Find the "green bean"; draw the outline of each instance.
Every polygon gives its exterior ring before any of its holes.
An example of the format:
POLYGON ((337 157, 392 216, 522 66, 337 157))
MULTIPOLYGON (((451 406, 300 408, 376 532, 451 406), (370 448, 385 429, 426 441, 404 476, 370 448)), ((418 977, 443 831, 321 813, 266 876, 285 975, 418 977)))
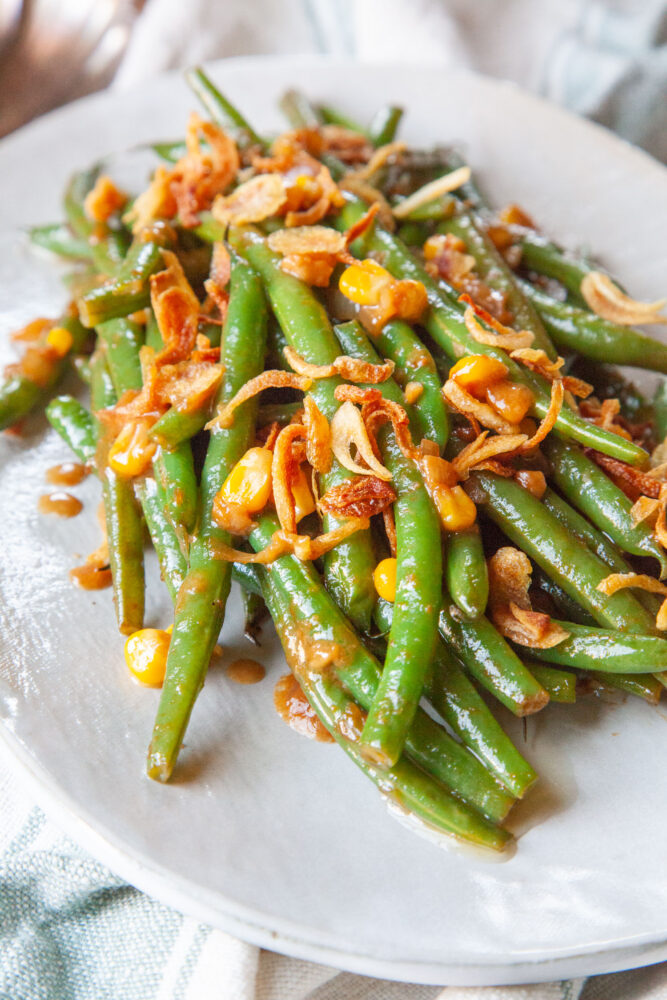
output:
POLYGON ((534 337, 532 347, 544 350, 553 361, 557 358, 557 352, 538 313, 527 296, 523 287, 518 284, 506 262, 484 231, 479 221, 469 212, 460 212, 451 218, 441 223, 437 230, 455 235, 465 243, 467 251, 475 259, 475 270, 490 287, 505 295, 508 307, 514 316, 513 327, 531 331, 534 337))
POLYGON ((91 257, 91 248, 87 240, 74 234, 69 226, 63 223, 52 224, 32 227, 29 231, 29 238, 33 244, 63 257, 78 259, 86 259, 91 257))
MULTIPOLYGON (((119 476, 107 463, 108 444, 105 440, 103 427, 98 422, 97 469, 102 485, 107 537, 109 545, 109 556, 117 618, 121 633, 130 634, 143 626, 144 602, 143 526, 134 495, 131 482, 119 476)), ((116 394, 107 369, 104 354, 97 350, 92 364, 91 403, 94 411, 114 405, 116 394)))
POLYGON ((139 390, 143 383, 141 366, 139 356, 139 350, 144 340, 144 331, 141 325, 125 318, 118 318, 99 324, 97 332, 101 342, 105 345, 107 361, 118 398, 128 389, 139 390))
POLYGON ((488 601, 489 585, 485 557, 479 528, 475 525, 470 529, 447 533, 446 539, 445 576, 445 584, 454 602, 468 619, 477 619, 484 613, 488 601))
MULTIPOLYGON (((453 361, 465 354, 486 354, 500 360, 508 369, 510 378, 529 386, 534 394, 533 414, 544 418, 549 406, 550 398, 545 380, 514 361, 503 351, 476 341, 467 329, 463 320, 463 311, 456 292, 441 281, 436 283, 419 264, 412 254, 391 234, 374 226, 363 239, 363 250, 376 252, 384 264, 396 277, 417 280, 424 284, 431 307, 424 318, 424 323, 430 335, 453 361)), ((555 426, 563 435, 633 465, 646 465, 649 457, 642 448, 585 420, 572 410, 562 407, 555 426)), ((347 228, 356 221, 363 210, 363 203, 356 200, 348 203, 335 221, 338 228, 347 228)))
POLYGON ((211 416, 208 405, 205 409, 186 412, 180 412, 172 407, 150 428, 149 436, 165 449, 173 449, 182 443, 188 441, 203 429, 211 416))
POLYGON ((77 300, 81 321, 85 327, 95 327, 106 321, 128 316, 150 305, 150 289, 149 280, 151 275, 164 268, 162 248, 168 241, 167 232, 159 233, 151 231, 151 239, 145 239, 141 234, 135 238, 120 269, 113 280, 91 290, 77 300))
POLYGON ((616 688, 624 692, 643 699, 652 705, 656 705, 660 700, 663 689, 663 685, 654 677, 650 675, 632 675, 605 673, 591 670, 590 677, 594 680, 605 686, 616 688))
POLYGON ((476 501, 482 505, 485 512, 502 530, 514 545, 520 548, 574 600, 594 617, 601 625, 633 632, 653 633, 654 623, 646 609, 625 589, 611 596, 602 593, 596 588, 609 574, 607 565, 572 536, 565 526, 548 511, 538 499, 514 481, 487 472, 474 472, 471 477, 476 501))
POLYGON ((76 455, 84 463, 91 463, 95 457, 97 438, 97 430, 94 419, 87 409, 77 400, 70 396, 60 396, 53 399, 47 406, 45 412, 48 421, 76 455))
POLYGON ((601 531, 595 527, 551 488, 547 488, 542 500, 544 507, 551 513, 567 528, 571 535, 583 543, 615 572, 630 572, 631 568, 615 544, 601 531))
MULTIPOLYGON (((433 707, 461 740, 470 748, 505 787, 516 797, 521 798, 537 779, 537 775, 532 767, 521 755, 504 732, 484 700, 462 669, 449 648, 439 638, 433 659, 431 677, 426 682, 425 695, 433 707)), ((388 602, 378 599, 374 614, 376 624, 386 632, 391 627, 393 608, 388 602)))
POLYGON ((595 620, 591 614, 585 610, 575 601, 554 581, 538 567, 534 567, 532 575, 532 586, 537 588, 548 597, 554 607, 557 616, 582 625, 595 626, 595 620))
POLYGON ((376 148, 394 141, 402 118, 404 113, 404 109, 398 106, 392 105, 381 107, 372 120, 368 130, 369 139, 376 148))
POLYGON ((441 609, 439 619, 439 629, 442 637, 452 648, 472 676, 515 715, 521 717, 541 710, 549 701, 547 692, 520 660, 504 639, 484 616, 469 622, 461 620, 453 614, 446 599, 441 609))
POLYGON ((586 310, 554 299, 528 282, 520 282, 520 288, 536 307, 554 342, 560 350, 572 351, 598 362, 638 367, 667 374, 667 345, 626 326, 615 324, 586 310))
MULTIPOLYGON (((381 682, 363 728, 361 750, 368 759, 381 766, 390 766, 398 760, 421 694, 435 645, 442 573, 441 560, 440 521, 416 465, 402 454, 392 429, 384 427, 378 437, 383 458, 392 475, 397 498, 393 506, 396 526, 397 546, 396 594, 392 624, 381 682)), ((335 327, 337 337, 347 355, 372 363, 381 361, 360 325, 354 321, 335 327)), ((386 398, 400 405, 404 399, 393 378, 374 387, 386 398)))
POLYGON ((542 685, 549 694, 550 701, 561 703, 574 703, 576 699, 576 675, 563 670, 549 667, 539 663, 530 662, 526 664, 535 677, 542 685))
POLYGON ((653 556, 658 560, 663 578, 667 573, 667 556, 655 540, 649 527, 643 521, 634 526, 630 514, 632 503, 627 497, 598 466, 579 449, 551 435, 542 445, 550 464, 553 481, 571 504, 579 508, 600 530, 605 532, 623 551, 636 556, 653 556))
POLYGON ((552 242, 532 231, 526 230, 521 233, 520 244, 522 252, 521 261, 523 266, 538 273, 559 281, 568 291, 575 301, 582 306, 587 307, 580 290, 582 280, 594 269, 581 257, 576 257, 564 252, 552 242))
MULTIPOLYGON (((201 480, 201 517, 199 529, 190 546, 188 572, 176 602, 175 622, 167 661, 166 674, 148 754, 147 773, 154 780, 167 781, 172 773, 195 700, 202 685, 221 626, 230 585, 231 565, 215 556, 218 543, 229 544, 230 535, 215 524, 212 517, 213 501, 232 467, 246 450, 252 438, 257 401, 248 400, 235 410, 233 427, 224 429, 217 426, 212 429, 201 480)), ((226 370, 217 395, 216 404, 224 404, 248 381, 263 370, 266 330, 266 306, 259 278, 245 263, 234 257, 232 264, 230 303, 225 323, 221 361, 226 370)))
POLYGON ((380 353, 394 362, 396 366, 395 378, 403 388, 409 381, 422 385, 422 391, 411 411, 414 429, 419 438, 425 437, 436 442, 442 452, 449 438, 449 416, 441 394, 441 384, 435 363, 431 355, 408 324, 397 319, 387 322, 373 337, 380 353))
POLYGON ((188 84, 213 119, 232 134, 238 146, 243 149, 253 146, 266 147, 264 142, 238 110, 224 96, 200 67, 194 67, 186 72, 185 77, 188 84))
POLYGON ((198 513, 198 489, 194 466, 192 450, 189 441, 184 441, 171 450, 160 447, 153 460, 154 473, 161 502, 178 535, 187 547, 187 538, 194 530, 198 513))
POLYGON ((336 125, 364 136, 368 136, 368 132, 354 119, 339 109, 327 104, 321 104, 317 106, 316 110, 324 124, 336 125))
POLYGON ((153 477, 143 477, 135 483, 135 490, 142 507, 150 537, 158 557, 162 577, 173 601, 176 601, 187 572, 187 562, 177 535, 171 522, 167 516, 157 483, 153 477))
POLYGON ((92 189, 101 173, 101 164, 94 164, 84 170, 73 174, 66 186, 63 198, 63 205, 68 223, 75 235, 87 241, 91 235, 95 224, 86 215, 84 207, 85 198, 92 189))
POLYGON ((310 101, 302 92, 295 89, 290 89, 284 93, 279 102, 280 109, 285 116, 291 127, 295 129, 306 128, 314 129, 319 127, 322 123, 320 116, 310 101))
POLYGON ((662 380, 657 388, 653 400, 653 404, 655 424, 657 438, 659 442, 663 441, 667 435, 667 380, 662 380))
MULTIPOLYGON (((76 319, 67 315, 60 318, 55 325, 67 328, 72 335, 73 340, 72 347, 65 357, 49 356, 44 358, 44 372, 39 384, 21 372, 20 365, 8 367, 0 384, 0 430, 16 424, 38 406, 45 404, 50 389, 56 385, 67 369, 71 353, 82 349, 87 337, 87 332, 76 319)), ((43 345, 47 337, 45 333, 38 342, 43 345)))
POLYGON ((167 162, 174 164, 186 155, 187 151, 186 143, 182 140, 174 140, 154 143, 149 146, 156 155, 167 162))
POLYGON ((258 409, 258 426, 265 426, 275 421, 282 424, 288 424, 303 407, 301 402, 294 403, 274 404, 260 405, 258 409))
POLYGON ((632 633, 618 629, 607 629, 580 625, 570 622, 558 622, 569 634, 569 638, 548 649, 531 649, 531 655, 538 659, 568 667, 599 671, 603 673, 651 674, 667 670, 667 639, 654 635, 632 633))
MULTIPOLYGON (((281 270, 278 255, 274 254, 254 229, 230 230, 230 239, 262 276, 272 308, 288 341, 301 357, 314 364, 331 364, 340 353, 339 346, 323 307, 310 288, 302 282, 281 270)), ((375 563, 369 531, 358 531, 352 537, 338 545, 324 556, 326 587, 350 619, 361 632, 369 633, 375 596, 372 575, 375 563)), ((309 391, 320 410, 330 421, 339 406, 333 393, 341 380, 337 378, 318 379, 309 391)), ((335 462, 330 473, 322 477, 322 491, 352 478, 352 474, 335 462)), ((327 515, 323 520, 324 531, 332 530, 340 520, 327 515)))
POLYGON ((314 710, 331 735, 365 774, 394 802, 434 828, 467 841, 499 850, 510 840, 507 832, 488 823, 463 803, 447 793, 442 786, 409 761, 402 759, 389 770, 375 768, 363 758, 354 739, 350 735, 351 729, 362 718, 356 705, 330 677, 327 671, 311 671, 296 651, 303 648, 303 642, 318 643, 319 629, 312 619, 303 618, 295 619, 294 611, 296 603, 281 592, 281 588, 274 585, 270 573, 263 572, 262 577, 263 593, 291 668, 314 710))
MULTIPOLYGON (((349 622, 325 589, 312 563, 301 562, 295 556, 287 555, 275 560, 267 569, 268 579, 280 588, 289 603, 293 637, 287 659, 306 665, 315 657, 320 665, 328 660, 334 670, 319 668, 312 675, 335 677, 365 711, 369 708, 377 691, 381 676, 380 665, 361 643, 349 622)), ((446 785, 454 793, 495 823, 505 818, 513 800, 512 796, 500 786, 473 755, 454 740, 422 710, 418 709, 406 740, 405 756, 446 785)), ((268 544, 280 524, 274 514, 261 516, 249 538, 254 549, 260 550, 268 544)))

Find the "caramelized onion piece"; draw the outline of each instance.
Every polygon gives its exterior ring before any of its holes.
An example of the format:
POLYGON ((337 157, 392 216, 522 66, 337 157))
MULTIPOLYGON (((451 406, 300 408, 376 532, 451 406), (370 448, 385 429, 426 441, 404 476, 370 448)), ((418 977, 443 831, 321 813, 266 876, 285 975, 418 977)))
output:
POLYGON ((463 166, 425 185, 406 198, 393 208, 393 215, 399 219, 405 219, 412 212, 423 205, 435 200, 445 194, 453 191, 469 181, 471 176, 470 166, 463 166))
POLYGON ((361 413, 351 401, 344 401, 336 412, 331 424, 332 448, 334 454, 341 465, 350 471, 365 476, 374 474, 382 480, 391 480, 392 475, 376 457, 361 413), (359 455, 366 463, 366 468, 353 459, 351 450, 354 444, 359 455))
POLYGON ((295 374, 278 370, 268 370, 248 381, 227 403, 220 407, 215 418, 206 425, 207 429, 217 426, 222 427, 229 427, 233 425, 233 414, 235 409, 244 402, 268 388, 292 388, 306 392, 312 384, 311 380, 295 374))
POLYGON ((550 648, 565 640, 570 635, 567 631, 553 622, 548 615, 532 610, 529 594, 532 571, 531 563, 526 554, 511 546, 506 546, 497 550, 488 562, 489 580, 489 603, 493 621, 500 632, 515 643, 532 648, 550 648))

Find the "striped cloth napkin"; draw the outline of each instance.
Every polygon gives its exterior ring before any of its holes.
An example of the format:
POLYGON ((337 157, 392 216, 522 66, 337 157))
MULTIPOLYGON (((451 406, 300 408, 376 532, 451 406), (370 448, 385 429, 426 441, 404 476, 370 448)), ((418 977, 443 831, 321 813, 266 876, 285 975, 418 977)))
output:
MULTIPOLYGON (((263 951, 180 914, 128 886, 62 834, 36 806, 13 762, 0 758, 0 1000, 438 1000, 667 1000, 667 965, 592 979, 513 987, 466 988, 407 985, 366 978, 263 951)), ((117 87, 127 87, 157 72, 216 57, 260 53, 317 52, 356 56, 366 61, 397 60, 470 68, 513 80, 606 125, 667 161, 667 4, 661 0, 477 0, 268 0, 211 2, 203 0, 147 0, 115 82, 117 87)))

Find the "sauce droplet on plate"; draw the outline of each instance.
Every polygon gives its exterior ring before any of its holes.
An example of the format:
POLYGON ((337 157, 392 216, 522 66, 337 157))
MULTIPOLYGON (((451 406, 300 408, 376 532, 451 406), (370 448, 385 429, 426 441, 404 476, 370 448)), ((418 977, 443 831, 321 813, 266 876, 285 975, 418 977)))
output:
POLYGON ((46 472, 46 481, 54 485, 67 486, 71 486, 79 484, 82 480, 88 476, 90 471, 85 464, 68 461, 48 468, 46 472))
POLYGON ((333 742, 333 739, 314 712, 295 677, 291 673, 283 676, 278 680, 274 692, 274 705, 281 718, 294 730, 302 736, 322 742, 333 742))
POLYGON ((69 518, 77 515, 83 509, 83 504, 75 497, 63 491, 56 491, 39 497, 38 508, 40 513, 47 514, 53 513, 61 517, 69 518))
POLYGON ((69 574, 72 581, 78 586, 86 590, 97 590, 104 589, 110 586, 112 582, 111 571, 109 567, 100 567, 91 563, 87 563, 79 567, 72 569, 69 574))
POLYGON ((226 671, 228 677, 234 682, 245 685, 258 683, 264 679, 266 671, 263 665, 255 660, 247 658, 241 658, 233 661, 227 666, 226 671))

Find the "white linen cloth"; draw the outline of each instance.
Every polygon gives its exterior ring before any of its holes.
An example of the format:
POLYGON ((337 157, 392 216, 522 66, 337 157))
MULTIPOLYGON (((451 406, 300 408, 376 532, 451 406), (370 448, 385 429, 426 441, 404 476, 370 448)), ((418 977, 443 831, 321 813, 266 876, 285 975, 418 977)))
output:
MULTIPOLYGON (((114 85, 125 88, 165 69, 182 67, 208 59, 246 54, 319 52, 355 56, 364 61, 399 60, 469 68, 513 80, 610 127, 667 161, 667 3, 655 0, 301 0, 147 0, 114 85)), ((359 976, 263 951, 181 915, 125 884, 60 833, 32 801, 13 765, 0 759, 0 1000, 438 1000, 667 1000, 667 965, 592 979, 515 987, 457 988, 398 984, 359 976)))

